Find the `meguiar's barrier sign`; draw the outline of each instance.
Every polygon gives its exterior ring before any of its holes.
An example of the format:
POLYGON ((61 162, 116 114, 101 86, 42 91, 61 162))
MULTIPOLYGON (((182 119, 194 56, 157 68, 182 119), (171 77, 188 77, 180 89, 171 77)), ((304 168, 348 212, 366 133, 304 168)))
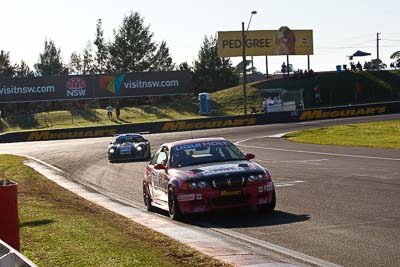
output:
POLYGON ((145 72, 118 74, 96 75, 60 76, 38 77, 16 78, 0 78, 0 103, 25 102, 49 101, 64 100, 85 99, 129 97, 190 94, 191 90, 191 79, 190 72, 186 71, 166 71, 164 72, 145 72))
POLYGON ((368 104, 362 105, 334 107, 329 108, 315 109, 287 112, 280 112, 264 114, 218 117, 184 120, 175 121, 157 122, 96 127, 78 128, 51 130, 8 133, 0 135, 0 143, 28 141, 35 141, 65 139, 87 138, 112 136, 116 134, 140 132, 157 133, 221 128, 259 125, 277 123, 285 123, 314 120, 340 118, 400 113, 400 102, 389 102, 387 103, 368 104))

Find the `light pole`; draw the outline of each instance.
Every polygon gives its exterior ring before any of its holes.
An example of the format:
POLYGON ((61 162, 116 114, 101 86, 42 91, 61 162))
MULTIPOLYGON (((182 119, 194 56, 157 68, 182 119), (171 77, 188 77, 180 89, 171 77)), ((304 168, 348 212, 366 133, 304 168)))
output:
POLYGON ((246 85, 247 81, 246 62, 246 42, 247 34, 251 21, 253 15, 257 14, 257 11, 253 11, 252 10, 251 15, 246 32, 244 22, 242 22, 242 52, 243 60, 242 58, 243 72, 242 78, 243 86, 243 102, 244 114, 247 115, 247 100, 246 85))

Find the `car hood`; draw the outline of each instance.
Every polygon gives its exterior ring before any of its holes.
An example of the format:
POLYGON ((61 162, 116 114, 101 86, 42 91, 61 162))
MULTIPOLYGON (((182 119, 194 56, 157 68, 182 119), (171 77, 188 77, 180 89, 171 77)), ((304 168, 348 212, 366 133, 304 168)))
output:
POLYGON ((174 174, 174 176, 178 176, 187 179, 194 180, 214 177, 228 174, 231 175, 249 174, 254 173, 260 173, 264 172, 264 168, 257 164, 246 160, 240 160, 238 161, 220 162, 189 166, 171 170, 174 174))

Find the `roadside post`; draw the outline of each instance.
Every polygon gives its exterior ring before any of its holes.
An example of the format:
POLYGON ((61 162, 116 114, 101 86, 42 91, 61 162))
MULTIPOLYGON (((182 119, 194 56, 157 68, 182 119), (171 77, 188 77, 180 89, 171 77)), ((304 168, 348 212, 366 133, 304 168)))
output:
POLYGON ((0 239, 4 241, 16 250, 20 250, 19 228, 18 205, 18 196, 17 183, 11 180, 6 179, 4 180, 0 180, 0 239))

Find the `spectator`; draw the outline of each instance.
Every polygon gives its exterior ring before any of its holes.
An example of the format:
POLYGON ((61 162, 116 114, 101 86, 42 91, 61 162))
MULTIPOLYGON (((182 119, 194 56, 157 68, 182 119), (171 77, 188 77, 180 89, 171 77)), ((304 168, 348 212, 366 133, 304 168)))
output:
POLYGON ((318 104, 322 102, 321 98, 319 85, 317 84, 314 89, 315 95, 315 100, 316 104, 318 104))
POLYGON ((358 62, 356 66, 358 70, 362 71, 362 66, 360 62, 358 62))
POLYGON ((273 105, 274 103, 273 99, 271 98, 273 97, 269 97, 267 101, 268 106, 269 105, 273 105))
POLYGON ((287 67, 285 63, 284 61, 281 67, 281 71, 284 75, 287 71, 287 67))
POLYGON ((116 116, 119 121, 120 118, 120 105, 118 101, 115 107, 116 115, 116 116))
POLYGON ((107 113, 107 115, 109 119, 112 119, 112 107, 110 104, 106 107, 107 113))

